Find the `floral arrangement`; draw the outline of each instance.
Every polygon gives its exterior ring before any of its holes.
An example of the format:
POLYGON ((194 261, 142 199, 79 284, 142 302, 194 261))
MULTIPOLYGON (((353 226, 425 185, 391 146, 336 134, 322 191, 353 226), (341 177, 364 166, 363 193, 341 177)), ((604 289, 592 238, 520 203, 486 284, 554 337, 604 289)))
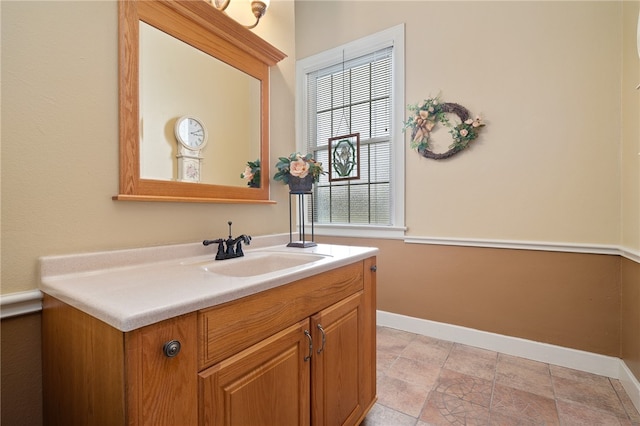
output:
POLYGON ((260 159, 256 160, 247 162, 247 167, 246 165, 244 172, 239 176, 243 179, 247 180, 247 186, 254 188, 260 188, 261 172, 260 163, 260 159))
POLYGON ((466 148, 471 142, 477 138, 481 127, 486 126, 478 115, 475 119, 469 118, 469 113, 463 106, 453 103, 441 103, 439 97, 426 99, 422 104, 408 106, 409 111, 415 113, 404 124, 404 130, 411 128, 411 148, 416 149, 426 157, 437 159, 446 158, 466 148), (438 122, 448 128, 453 139, 453 143, 449 146, 449 151, 443 154, 435 154, 431 152, 429 143, 432 130, 438 122), (446 113, 454 113, 461 119, 461 123, 453 125, 450 121, 446 113))
POLYGON ((326 173, 323 168, 322 163, 316 162, 313 158, 311 153, 304 156, 300 153, 293 153, 287 157, 279 157, 279 160, 276 165, 277 171, 274 176, 274 180, 281 181, 285 184, 288 184, 291 176, 302 178, 306 178, 310 174, 313 178, 313 182, 317 182, 322 174, 326 173))

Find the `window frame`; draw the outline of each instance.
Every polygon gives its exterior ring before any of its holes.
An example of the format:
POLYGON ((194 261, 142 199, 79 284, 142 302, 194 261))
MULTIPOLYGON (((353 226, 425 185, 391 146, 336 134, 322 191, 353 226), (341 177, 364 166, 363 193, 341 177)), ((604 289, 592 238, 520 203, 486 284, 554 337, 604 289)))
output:
POLYGON ((329 224, 314 222, 314 234, 319 235, 355 237, 404 238, 405 230, 405 169, 405 144, 402 123, 404 115, 404 62, 404 23, 297 61, 296 66, 296 101, 295 105, 296 141, 296 150, 300 152, 307 150, 304 137, 307 133, 308 122, 307 117, 307 74, 393 45, 392 67, 391 139, 392 170, 391 177, 391 207, 390 211, 391 225, 363 224, 329 224))

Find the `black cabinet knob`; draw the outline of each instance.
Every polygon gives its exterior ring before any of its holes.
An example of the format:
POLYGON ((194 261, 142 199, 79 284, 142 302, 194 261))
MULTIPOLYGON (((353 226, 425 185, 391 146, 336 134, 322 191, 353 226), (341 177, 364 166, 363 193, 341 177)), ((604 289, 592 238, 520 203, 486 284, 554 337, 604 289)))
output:
POLYGON ((181 346, 180 342, 176 340, 173 340, 166 342, 163 347, 163 351, 166 357, 167 357, 171 358, 176 356, 180 352, 181 346))

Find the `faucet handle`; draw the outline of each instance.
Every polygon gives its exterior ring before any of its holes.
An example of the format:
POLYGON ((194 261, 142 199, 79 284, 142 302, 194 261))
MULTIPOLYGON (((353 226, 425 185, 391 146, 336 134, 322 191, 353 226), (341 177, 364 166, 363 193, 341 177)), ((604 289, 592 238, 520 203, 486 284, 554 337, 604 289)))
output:
POLYGON ((251 236, 245 235, 244 234, 235 239, 238 241, 236 242, 235 255, 236 257, 240 257, 244 256, 244 254, 242 248, 242 242, 250 246, 251 236))
POLYGON ((203 245, 208 246, 208 245, 217 243, 218 247, 216 256, 216 260, 218 260, 225 259, 224 244, 224 239, 218 238, 220 239, 212 240, 205 240, 203 241, 203 245))

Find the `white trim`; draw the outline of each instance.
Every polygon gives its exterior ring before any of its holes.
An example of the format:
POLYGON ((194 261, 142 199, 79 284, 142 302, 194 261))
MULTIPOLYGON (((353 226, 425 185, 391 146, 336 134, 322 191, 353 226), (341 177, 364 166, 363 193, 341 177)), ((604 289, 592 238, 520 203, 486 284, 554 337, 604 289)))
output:
POLYGON ((4 295, 0 295, 0 318, 3 319, 22 315, 42 311, 42 293, 38 290, 27 291, 14 293, 4 295))
MULTIPOLYGON (((363 238, 399 239, 404 239, 405 227, 399 227, 375 225, 338 224, 322 224, 314 223, 314 231, 315 235, 363 238)), ((305 230, 308 236, 311 232, 311 225, 305 225, 305 230)))
POLYGON ((580 244, 576 243, 561 243, 530 241, 504 240, 478 239, 454 238, 426 237, 407 237, 404 241, 409 244, 453 245, 460 246, 512 249, 535 250, 584 253, 617 255, 620 254, 619 249, 613 246, 580 244))
POLYGON ((636 263, 640 263, 640 250, 633 250, 629 248, 624 247, 620 247, 620 252, 619 254, 623 257, 636 262, 636 263))
POLYGON ((391 153, 393 160, 391 195, 391 205, 392 225, 399 227, 405 227, 405 169, 406 145, 404 132, 400 123, 404 122, 405 108, 405 42, 405 31, 404 24, 400 24, 384 32, 385 36, 393 39, 394 46, 392 76, 392 85, 393 101, 391 109, 391 138, 392 146, 391 153))
POLYGON ((625 247, 594 244, 568 243, 561 243, 537 241, 502 240, 480 239, 454 238, 432 237, 406 237, 403 242, 411 244, 446 245, 455 246, 510 249, 531 250, 562 252, 594 254, 619 255, 640 263, 640 252, 625 247))
MULTIPOLYGON (((297 60, 296 69, 298 77, 303 77, 307 74, 314 71, 334 65, 343 61, 347 61, 390 46, 397 46, 401 40, 403 55, 404 53, 404 23, 395 26, 327 50, 317 54, 297 60)), ((297 80, 298 84, 304 84, 304 78, 297 80)), ((299 92, 304 94, 304 90, 299 92)))
POLYGON ((465 327, 421 319, 382 311, 377 311, 378 325, 382 325, 453 342, 466 344, 472 346, 552 364, 584 371, 609 377, 618 377, 618 358, 591 353, 499 334, 482 331, 465 327))
POLYGON ((640 383, 629 369, 626 364, 621 359, 619 365, 619 370, 618 379, 621 383, 627 394, 638 411, 640 411, 640 383))
POLYGON ((592 353, 534 341, 492 333, 465 327, 416 318, 378 310, 377 315, 377 321, 378 325, 481 348, 538 361, 583 371, 612 378, 619 379, 636 408, 640 411, 640 384, 623 361, 619 358, 592 353))

